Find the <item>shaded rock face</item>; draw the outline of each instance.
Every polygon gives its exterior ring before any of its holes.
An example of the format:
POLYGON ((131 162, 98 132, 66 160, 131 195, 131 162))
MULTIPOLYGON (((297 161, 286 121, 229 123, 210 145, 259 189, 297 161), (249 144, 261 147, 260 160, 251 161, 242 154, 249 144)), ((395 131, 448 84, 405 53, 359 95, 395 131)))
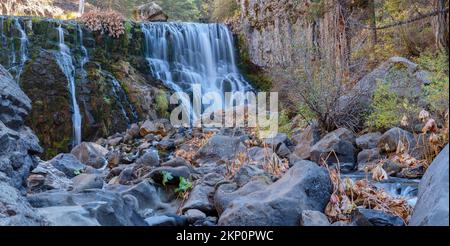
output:
POLYGON ((310 210, 323 211, 331 196, 331 182, 325 169, 312 162, 306 161, 300 161, 293 166, 281 179, 263 189, 238 197, 227 206, 219 219, 218 224, 222 226, 242 225, 253 226, 291 226, 300 225, 301 214, 303 210, 310 210))
POLYGON ((419 185, 419 189, 418 200, 411 218, 409 225, 416 226, 449 226, 449 146, 447 145, 429 167, 419 185))
MULTIPOLYGON (((13 53, 18 60, 21 55, 19 51, 23 49, 20 38, 21 34, 15 23, 18 22, 28 39, 26 44, 27 58, 23 63, 19 79, 21 87, 31 100, 19 107, 30 109, 33 104, 27 123, 36 133, 45 149, 45 153, 41 157, 45 159, 49 159, 62 152, 70 152, 73 135, 71 99, 69 91, 67 78, 55 60, 55 53, 59 52, 57 27, 61 24, 64 31, 65 44, 69 47, 75 69, 74 73, 76 96, 82 119, 82 139, 89 141, 111 135, 116 132, 124 131, 134 122, 145 117, 156 119, 155 98, 157 93, 166 93, 161 83, 152 78, 148 64, 143 55, 144 36, 139 25, 133 22, 129 22, 127 32, 119 38, 114 38, 95 32, 91 32, 75 22, 67 21, 60 22, 50 19, 43 19, 27 17, 5 17, 1 18, 0 29, 2 40, 0 55, 0 63, 8 69, 15 70, 11 61, 13 53), (88 59, 86 64, 86 55, 82 46, 86 48, 88 59)), ((8 120, 8 125, 17 124, 24 120, 24 112, 16 110, 17 114, 8 120)))
POLYGON ((37 164, 37 159, 34 155, 42 152, 38 139, 29 128, 24 125, 24 121, 31 107, 30 100, 23 92, 4 67, 0 64, 0 225, 44 225, 45 223, 42 218, 35 212, 22 195, 26 191, 25 182, 30 172, 37 164))
POLYGON ((157 4, 153 2, 152 2, 145 4, 138 7, 133 13, 135 18, 140 21, 148 21, 155 22, 164 21, 164 22, 168 20, 168 16, 164 13, 162 8, 157 4))

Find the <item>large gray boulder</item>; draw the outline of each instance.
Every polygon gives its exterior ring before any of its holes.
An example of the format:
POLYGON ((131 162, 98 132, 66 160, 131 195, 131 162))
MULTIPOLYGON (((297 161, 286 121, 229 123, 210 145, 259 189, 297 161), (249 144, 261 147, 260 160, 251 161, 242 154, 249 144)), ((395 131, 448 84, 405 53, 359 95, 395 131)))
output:
POLYGON ((321 140, 311 147, 311 155, 310 159, 317 163, 321 163, 325 161, 329 165, 336 165, 339 163, 341 168, 346 167, 349 171, 355 167, 356 161, 355 155, 356 155, 354 146, 355 142, 355 135, 350 131, 344 128, 341 128, 336 130, 325 135, 321 140))
POLYGON ((308 160, 311 156, 311 149, 320 139, 320 133, 319 128, 315 125, 310 125, 303 131, 299 134, 293 136, 293 140, 296 144, 295 148, 294 153, 297 157, 301 159, 308 160))
POLYGON ((213 135, 208 141, 208 142, 199 149, 194 158, 198 161, 200 160, 207 161, 205 160, 211 161, 224 160, 228 161, 234 159, 239 152, 243 152, 245 150, 245 146, 243 145, 243 141, 244 141, 243 137, 235 137, 223 135, 213 135))
POLYGON ((162 8, 157 4, 153 2, 151 2, 140 6, 135 10, 134 11, 134 16, 137 20, 142 21, 160 22, 164 22, 168 20, 168 16, 164 12, 162 8))
POLYGON ((449 145, 447 145, 432 163, 421 180, 419 187, 418 200, 411 217, 409 225, 416 226, 449 226, 449 145))
POLYGON ((71 153, 81 162, 86 165, 91 166, 98 169, 103 168, 108 163, 106 157, 107 153, 108 155, 108 150, 103 147, 102 146, 95 143, 89 142, 82 142, 81 144, 72 149, 71 153))
POLYGON ((281 179, 265 188, 237 198, 232 201, 221 215, 218 222, 220 226, 291 226, 300 225, 301 214, 305 210, 314 210, 323 212, 330 198, 332 191, 332 185, 328 174, 324 167, 320 167, 315 163, 308 161, 300 161, 295 164, 281 179))
POLYGON ((78 160, 75 156, 71 154, 67 154, 63 153, 58 155, 49 161, 47 162, 51 165, 60 171, 64 173, 67 177, 71 178, 75 177, 78 173, 80 173, 85 170, 86 166, 78 160))

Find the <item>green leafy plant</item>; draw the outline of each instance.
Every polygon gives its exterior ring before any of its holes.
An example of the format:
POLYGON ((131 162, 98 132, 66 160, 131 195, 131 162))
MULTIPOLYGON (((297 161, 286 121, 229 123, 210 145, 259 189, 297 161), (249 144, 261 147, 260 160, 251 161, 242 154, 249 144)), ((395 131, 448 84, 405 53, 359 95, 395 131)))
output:
POLYGON ((178 188, 175 189, 175 192, 178 193, 184 193, 191 189, 193 186, 193 184, 187 179, 183 177, 180 177, 178 188))
POLYGON ((156 95, 155 99, 156 109, 159 114, 164 117, 167 117, 169 113, 168 112, 169 106, 169 102, 164 91, 159 91, 156 95))
POLYGON ((173 180, 173 177, 171 173, 166 171, 162 171, 161 173, 163 177, 162 183, 164 187, 165 185, 166 187, 166 185, 169 181, 173 180))
POLYGON ((82 172, 82 170, 74 170, 74 175, 77 176, 81 174, 82 172))

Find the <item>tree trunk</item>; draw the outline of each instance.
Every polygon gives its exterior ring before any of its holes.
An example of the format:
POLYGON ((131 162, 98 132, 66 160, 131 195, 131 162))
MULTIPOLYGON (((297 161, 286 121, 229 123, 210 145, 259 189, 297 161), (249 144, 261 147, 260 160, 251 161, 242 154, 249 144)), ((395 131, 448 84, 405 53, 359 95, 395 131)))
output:
MULTIPOLYGON (((449 48, 449 16, 448 12, 441 12, 433 18, 432 24, 435 37, 436 47, 439 49, 445 50, 448 54, 449 48)), ((444 10, 449 5, 449 1, 447 0, 433 0, 433 5, 434 9, 439 10, 444 10)))

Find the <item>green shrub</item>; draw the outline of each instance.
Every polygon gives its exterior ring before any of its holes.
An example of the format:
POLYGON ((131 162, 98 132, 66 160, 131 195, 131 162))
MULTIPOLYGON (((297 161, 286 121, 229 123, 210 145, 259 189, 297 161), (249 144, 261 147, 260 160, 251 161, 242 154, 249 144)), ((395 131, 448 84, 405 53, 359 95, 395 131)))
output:
POLYGON ((155 98, 155 108, 159 115, 165 117, 168 115, 169 103, 165 92, 163 91, 158 91, 155 98))
POLYGON ((371 107, 371 111, 366 120, 367 127, 384 130, 393 127, 402 125, 404 127, 414 127, 414 121, 416 121, 420 111, 420 107, 406 98, 399 97, 397 93, 391 90, 389 83, 378 81, 376 90, 375 90, 371 107))

